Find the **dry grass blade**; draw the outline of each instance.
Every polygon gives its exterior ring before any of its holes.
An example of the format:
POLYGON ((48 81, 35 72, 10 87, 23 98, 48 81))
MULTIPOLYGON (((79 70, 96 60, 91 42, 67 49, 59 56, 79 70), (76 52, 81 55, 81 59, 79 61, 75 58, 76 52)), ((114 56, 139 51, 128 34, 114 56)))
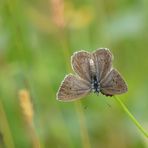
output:
POLYGON ((20 90, 19 93, 20 105, 22 109, 22 111, 26 120, 29 134, 31 136, 33 148, 41 148, 41 145, 37 134, 35 128, 33 121, 34 111, 33 112, 33 107, 30 96, 29 91, 28 91, 24 89, 25 90, 20 90))

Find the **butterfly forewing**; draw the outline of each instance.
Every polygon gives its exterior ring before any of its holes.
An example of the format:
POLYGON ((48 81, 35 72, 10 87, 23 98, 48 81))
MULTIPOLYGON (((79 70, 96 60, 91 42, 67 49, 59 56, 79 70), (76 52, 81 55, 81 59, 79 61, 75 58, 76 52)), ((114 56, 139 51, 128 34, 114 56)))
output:
POLYGON ((90 92, 91 88, 90 84, 86 81, 82 79, 77 76, 70 74, 68 75, 67 75, 62 83, 60 88, 57 94, 57 99, 63 101, 72 101, 80 98, 85 96, 86 95, 90 92))
POLYGON ((127 85, 126 83, 121 76, 118 71, 114 69, 113 68, 109 74, 108 74, 106 78, 105 78, 100 82, 101 84, 101 93, 107 96, 113 96, 111 95, 121 94, 127 92, 127 85))
POLYGON ((88 52, 84 51, 80 51, 80 52, 73 53, 75 54, 73 55, 71 60, 73 69, 76 73, 77 74, 83 79, 88 81, 91 82, 90 66, 90 65, 89 61, 90 63, 91 54, 88 52))
POLYGON ((93 51, 94 62, 96 66, 96 75, 97 75, 99 80, 101 80, 110 72, 112 65, 112 61, 113 57, 110 51, 108 50, 110 49, 104 48, 100 49, 99 49, 94 52, 93 51))

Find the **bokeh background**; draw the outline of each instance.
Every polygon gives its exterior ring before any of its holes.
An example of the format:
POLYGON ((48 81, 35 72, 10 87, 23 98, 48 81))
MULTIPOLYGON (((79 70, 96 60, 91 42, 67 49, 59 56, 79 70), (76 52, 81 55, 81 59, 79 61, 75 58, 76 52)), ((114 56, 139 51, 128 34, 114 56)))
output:
POLYGON ((9 0, 0 0, 0 147, 5 148, 77 148, 144 148, 148 147, 148 141, 140 132, 131 121, 126 114, 113 98, 92 94, 79 101, 68 103, 64 103, 56 101, 56 93, 61 82, 65 75, 72 71, 70 62, 70 58, 73 52, 82 50, 92 51, 101 47, 106 47, 110 49, 114 55, 114 60, 113 64, 122 74, 127 82, 129 90, 126 94, 119 96, 119 97, 148 132, 148 8, 148 0, 142 0, 85 0, 81 1, 77 0, 9 0))

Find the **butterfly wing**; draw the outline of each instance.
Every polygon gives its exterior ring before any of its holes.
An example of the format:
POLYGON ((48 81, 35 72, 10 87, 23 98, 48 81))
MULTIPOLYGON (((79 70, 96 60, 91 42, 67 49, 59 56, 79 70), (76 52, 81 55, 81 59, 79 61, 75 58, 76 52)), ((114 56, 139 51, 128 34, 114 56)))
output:
POLYGON ((91 56, 92 55, 88 52, 84 51, 82 51, 78 52, 74 53, 74 54, 71 59, 72 67, 73 69, 76 73, 77 74, 83 79, 88 81, 91 82, 90 67, 90 63, 89 63, 91 56))
POLYGON ((127 85, 126 83, 121 76, 117 70, 113 69, 112 69, 110 73, 109 73, 105 79, 100 82, 101 84, 100 83, 101 87, 101 93, 107 96, 112 96, 117 94, 121 94, 127 92, 127 85))
POLYGON ((61 85, 57 94, 57 99, 63 101, 72 101, 77 99, 81 99, 79 98, 83 97, 89 93, 91 89, 91 87, 89 83, 87 81, 83 80, 77 76, 70 74, 66 76, 61 85))
POLYGON ((108 51, 110 50, 106 48, 103 48, 99 49, 94 52, 93 53, 94 62, 96 66, 96 73, 98 77, 99 80, 101 80, 110 72, 112 65, 112 61, 113 57, 110 51, 108 51))

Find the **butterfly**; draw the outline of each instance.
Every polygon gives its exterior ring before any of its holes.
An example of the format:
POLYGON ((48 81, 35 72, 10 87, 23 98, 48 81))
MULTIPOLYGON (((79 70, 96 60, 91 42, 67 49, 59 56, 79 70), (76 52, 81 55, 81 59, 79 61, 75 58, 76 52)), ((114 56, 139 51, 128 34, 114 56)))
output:
POLYGON ((57 99, 61 101, 73 101, 81 98, 87 95, 92 92, 97 93, 97 94, 101 92, 103 95, 110 96, 126 93, 128 89, 126 83, 118 71, 112 67, 113 56, 109 49, 105 48, 100 48, 93 52, 81 51, 76 52, 72 55, 71 59, 71 63, 73 70, 76 74, 70 74, 66 75, 66 76, 62 82, 59 89, 57 93, 57 99))

